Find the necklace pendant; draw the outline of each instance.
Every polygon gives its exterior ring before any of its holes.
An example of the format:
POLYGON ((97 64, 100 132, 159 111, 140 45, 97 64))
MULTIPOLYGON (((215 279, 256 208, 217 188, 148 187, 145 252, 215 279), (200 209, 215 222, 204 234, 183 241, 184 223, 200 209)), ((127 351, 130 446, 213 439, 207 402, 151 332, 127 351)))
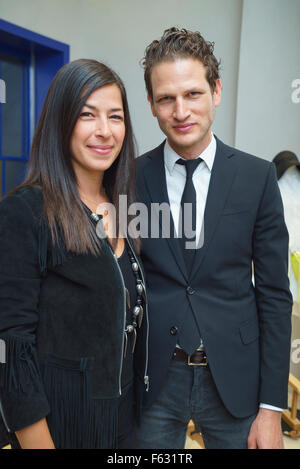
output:
POLYGON ((146 301, 146 296, 145 287, 143 290, 142 296, 145 303, 146 303, 147 299, 146 301))
POLYGON ((126 289, 126 300, 128 308, 130 308, 131 304, 130 301, 130 297, 128 289, 126 287, 125 291, 126 289))
POLYGON ((142 323, 144 311, 143 312, 143 308, 142 306, 138 307, 140 308, 140 310, 139 314, 137 318, 138 322, 138 327, 140 328, 142 323))
POLYGON ((125 359, 127 351, 128 340, 127 333, 128 332, 124 331, 124 339, 125 337, 124 345, 124 349, 123 356, 125 359))
POLYGON ((94 221, 98 222, 100 219, 99 215, 94 212, 92 212, 90 216, 91 216, 91 217, 94 221))
POLYGON ((135 349, 137 334, 135 327, 133 330, 134 334, 133 342, 132 353, 133 354, 135 349))

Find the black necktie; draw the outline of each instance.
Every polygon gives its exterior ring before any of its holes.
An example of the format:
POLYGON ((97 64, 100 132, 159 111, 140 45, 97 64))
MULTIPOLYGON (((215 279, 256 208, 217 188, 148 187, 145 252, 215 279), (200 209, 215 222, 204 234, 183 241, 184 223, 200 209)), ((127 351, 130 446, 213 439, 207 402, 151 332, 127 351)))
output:
POLYGON ((186 169, 186 181, 181 201, 181 208, 180 227, 179 232, 182 236, 181 241, 185 260, 188 272, 190 273, 192 267, 195 251, 195 249, 188 248, 187 243, 196 242, 196 236, 191 237, 191 229, 194 233, 196 230, 196 193, 192 178, 195 170, 202 160, 201 158, 196 158, 198 159, 188 160, 179 159, 175 162, 178 164, 184 165, 186 169), (189 204, 189 207, 185 206, 184 204, 189 204))
MULTIPOLYGON (((188 232, 192 229, 195 233, 196 227, 196 191, 192 179, 194 171, 202 160, 201 157, 193 160, 186 160, 180 159, 175 162, 185 166, 186 170, 186 181, 181 201, 181 214, 179 232, 181 227, 182 238, 180 240, 188 272, 189 274, 191 272, 195 251, 195 249, 186 249, 186 242, 195 241, 195 238, 187 237, 184 228, 188 228, 188 232), (185 215, 184 210, 186 208, 183 204, 191 204, 189 209, 185 215), (188 227, 184 226, 188 221, 188 227)), ((201 336, 191 306, 190 306, 185 314, 182 325, 179 332, 179 343, 188 355, 192 355, 200 344, 201 340, 201 336)))

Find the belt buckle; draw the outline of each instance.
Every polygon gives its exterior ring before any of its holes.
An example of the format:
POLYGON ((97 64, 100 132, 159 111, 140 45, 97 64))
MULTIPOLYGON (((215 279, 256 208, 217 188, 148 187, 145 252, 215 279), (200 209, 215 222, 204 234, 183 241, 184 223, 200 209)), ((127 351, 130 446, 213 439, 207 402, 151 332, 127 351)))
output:
POLYGON ((205 361, 201 363, 195 363, 190 361, 190 356, 188 356, 188 365, 191 366, 207 366, 208 362, 207 360, 207 356, 205 354, 204 359, 205 361))

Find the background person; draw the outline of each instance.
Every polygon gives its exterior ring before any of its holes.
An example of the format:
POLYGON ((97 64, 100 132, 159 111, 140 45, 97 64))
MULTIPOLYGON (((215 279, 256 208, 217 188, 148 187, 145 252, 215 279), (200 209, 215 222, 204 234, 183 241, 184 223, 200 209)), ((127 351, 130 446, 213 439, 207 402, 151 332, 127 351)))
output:
MULTIPOLYGON (((283 203, 285 220, 289 234, 289 272, 290 288, 293 298, 292 322, 292 353, 295 349, 295 344, 298 344, 300 336, 300 163, 295 153, 286 150, 279 153, 274 157, 273 161, 277 170, 278 185, 281 193, 283 203)), ((295 357, 291 354, 290 371, 300 380, 300 371, 299 354, 295 357)))

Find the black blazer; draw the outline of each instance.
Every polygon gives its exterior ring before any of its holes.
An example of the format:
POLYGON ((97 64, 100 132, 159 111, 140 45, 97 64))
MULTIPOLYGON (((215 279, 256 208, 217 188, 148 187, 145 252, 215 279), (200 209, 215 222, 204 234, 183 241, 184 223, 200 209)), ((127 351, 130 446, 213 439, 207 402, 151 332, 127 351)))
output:
MULTIPOLYGON (((126 297, 121 272, 108 242, 103 242, 99 256, 87 255, 77 255, 52 247, 48 226, 41 222, 42 206, 42 195, 39 189, 27 188, 5 198, 0 204, 0 336, 6 348, 6 363, 0 363, 0 388, 1 412, 5 426, 12 433, 46 417, 56 448, 108 448, 115 447, 117 427, 117 405, 121 390, 121 370, 123 357, 124 329, 126 314, 126 297)), ((145 388, 144 378, 147 374, 147 340, 148 330, 147 309, 144 303, 145 314, 142 326, 138 331, 135 360, 137 397, 145 388)))
MULTIPOLYGON (((260 402, 283 408, 287 407, 287 391, 289 368, 292 300, 287 273, 288 235, 283 216, 283 209, 273 164, 225 145, 217 139, 217 149, 211 176, 204 217, 204 246, 196 252, 191 276, 187 274, 179 242, 174 238, 143 239, 141 256, 146 274, 150 323, 149 364, 151 383, 144 405, 149 406, 160 393, 177 339, 173 332, 180 329, 186 309, 190 305, 194 311, 203 340, 213 378, 226 408, 236 417, 245 417, 256 412, 260 402), (252 261, 255 269, 255 287, 252 282, 252 261)), ((138 174, 137 179, 138 199, 146 204, 150 215, 150 203, 168 202, 163 155, 164 143, 138 159, 138 174)))

